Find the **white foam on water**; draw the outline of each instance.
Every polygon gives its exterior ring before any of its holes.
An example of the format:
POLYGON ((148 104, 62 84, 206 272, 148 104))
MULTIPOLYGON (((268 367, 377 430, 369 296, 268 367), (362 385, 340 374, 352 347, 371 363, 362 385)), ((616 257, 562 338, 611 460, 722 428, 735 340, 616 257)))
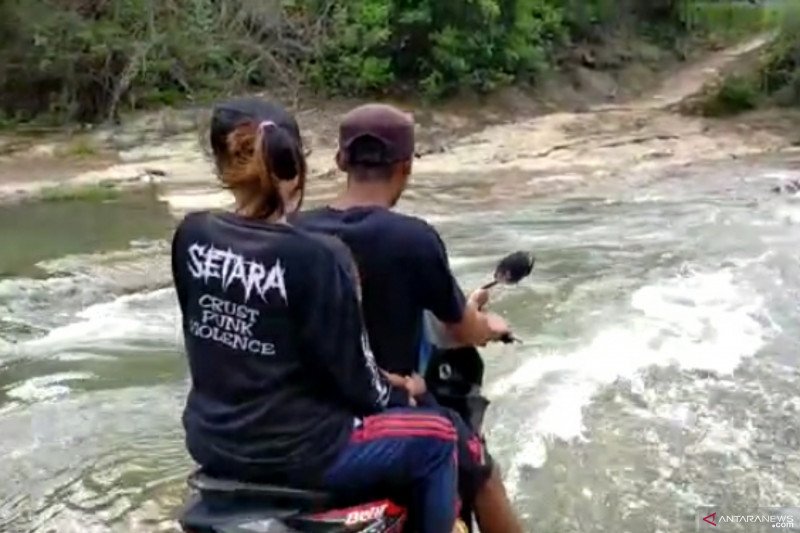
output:
POLYGON ((755 178, 759 181, 768 180, 780 182, 785 182, 797 179, 800 175, 797 171, 789 170, 774 170, 769 172, 761 173, 755 178))
POLYGON ((490 396, 517 395, 522 403, 534 393, 541 408, 517 431, 521 447, 513 458, 508 481, 509 488, 519 483, 520 468, 541 466, 547 460, 546 443, 551 439, 571 440, 582 437, 584 430, 582 411, 601 388, 620 378, 633 379, 643 369, 656 365, 674 365, 687 369, 705 369, 721 374, 731 374, 745 357, 753 356, 765 343, 770 332, 758 316, 764 312, 764 300, 753 290, 738 283, 732 270, 719 271, 674 278, 641 288, 632 295, 628 315, 598 334, 583 347, 570 353, 533 357, 508 376, 497 381, 489 389, 490 396))
POLYGON ((36 266, 51 276, 46 278, 13 278, 0 281, 0 314, 5 321, 36 329, 48 330, 71 323, 76 320, 76 311, 108 300, 114 294, 140 292, 168 286, 170 282, 169 261, 164 259, 169 252, 169 243, 159 240, 139 240, 130 242, 130 248, 116 251, 69 255, 55 259, 40 261, 36 266))
MULTIPOLYGON (((791 224, 796 224, 800 223, 800 205, 795 206, 793 205, 787 205, 779 207, 775 211, 775 217, 781 222, 791 224)), ((800 193, 797 193, 799 197, 800 193)))
POLYGON ((645 203, 657 203, 662 202, 670 198, 666 195, 653 192, 651 193, 638 194, 627 200, 627 202, 636 204, 645 203))
POLYGON ((122 296, 111 302, 93 305, 76 314, 78 321, 53 329, 44 337, 18 344, 16 349, 27 355, 50 356, 60 354, 67 356, 95 351, 136 350, 137 343, 148 346, 155 342, 178 343, 180 338, 180 319, 173 289, 160 289, 151 292, 122 296))
POLYGON ((0 281, 0 313, 4 321, 31 328, 45 330, 68 323, 74 319, 76 308, 80 309, 107 298, 108 288, 87 277, 78 275, 43 279, 16 278, 0 281))
POLYGON ((94 378, 93 374, 86 372, 64 372, 45 376, 39 376, 28 379, 18 385, 13 387, 6 391, 7 396, 21 401, 30 402, 49 400, 65 396, 69 394, 70 388, 65 382, 77 380, 86 380, 94 378))
MULTIPOLYGON (((75 292, 75 286, 82 280, 72 277, 65 276, 63 277, 54 277, 45 279, 13 278, 0 280, 0 302, 6 301, 13 303, 24 298, 36 300, 44 300, 47 295, 65 295, 75 292)), ((88 282, 88 279, 83 279, 82 282, 88 282)))
POLYGON ((67 255, 59 258, 43 260, 36 263, 37 267, 49 273, 84 273, 92 267, 103 265, 118 265, 152 257, 159 259, 170 252, 170 243, 164 240, 150 239, 137 239, 130 242, 128 248, 118 250, 67 255))

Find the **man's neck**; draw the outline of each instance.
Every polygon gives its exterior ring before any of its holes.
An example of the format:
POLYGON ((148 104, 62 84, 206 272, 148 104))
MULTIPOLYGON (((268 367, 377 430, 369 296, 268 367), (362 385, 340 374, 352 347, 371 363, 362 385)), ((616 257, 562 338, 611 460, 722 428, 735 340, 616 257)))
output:
POLYGON ((377 207, 392 208, 391 194, 387 190, 385 184, 353 184, 351 183, 346 191, 340 194, 335 200, 330 203, 330 206, 336 209, 347 209, 355 207, 377 207))

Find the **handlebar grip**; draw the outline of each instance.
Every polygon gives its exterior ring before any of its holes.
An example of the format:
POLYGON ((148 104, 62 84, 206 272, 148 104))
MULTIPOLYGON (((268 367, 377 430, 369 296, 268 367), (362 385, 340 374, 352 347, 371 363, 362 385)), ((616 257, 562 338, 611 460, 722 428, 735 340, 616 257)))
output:
POLYGON ((517 340, 512 333, 508 332, 501 336, 499 340, 499 341, 505 344, 511 344, 517 341, 517 340))

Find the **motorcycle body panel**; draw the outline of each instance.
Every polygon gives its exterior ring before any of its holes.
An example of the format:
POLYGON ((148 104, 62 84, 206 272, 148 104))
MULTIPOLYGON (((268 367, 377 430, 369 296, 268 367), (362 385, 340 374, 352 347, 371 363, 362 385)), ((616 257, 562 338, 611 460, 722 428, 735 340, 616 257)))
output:
POLYGON ((190 500, 180 519, 181 527, 188 533, 402 533, 406 517, 406 510, 387 499, 354 506, 316 512, 303 511, 301 505, 294 508, 284 503, 283 508, 276 507, 271 501, 248 501, 241 498, 228 499, 213 495, 199 493, 190 500))

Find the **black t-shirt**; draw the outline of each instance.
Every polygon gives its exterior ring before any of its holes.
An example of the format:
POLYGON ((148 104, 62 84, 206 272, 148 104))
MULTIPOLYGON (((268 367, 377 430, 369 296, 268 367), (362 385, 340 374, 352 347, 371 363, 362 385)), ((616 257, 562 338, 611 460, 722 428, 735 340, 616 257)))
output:
POLYGON ((422 220, 379 207, 360 207, 342 210, 326 207, 294 215, 292 223, 313 232, 321 232, 338 237, 349 247, 358 265, 362 291, 362 306, 371 346, 380 367, 391 372, 406 374, 417 371, 420 345, 423 329, 423 310, 429 310, 444 323, 456 323, 462 320, 465 304, 465 296, 451 273, 445 247, 436 230, 422 220))
POLYGON ((346 247, 286 225, 248 220, 233 214, 202 212, 188 215, 177 228, 172 245, 173 277, 181 309, 184 336, 192 382, 183 418, 188 450, 195 460, 213 475, 237 479, 261 480, 300 486, 316 483, 347 442, 357 418, 380 411, 390 404, 408 404, 408 394, 390 387, 378 370, 365 335, 346 247))

